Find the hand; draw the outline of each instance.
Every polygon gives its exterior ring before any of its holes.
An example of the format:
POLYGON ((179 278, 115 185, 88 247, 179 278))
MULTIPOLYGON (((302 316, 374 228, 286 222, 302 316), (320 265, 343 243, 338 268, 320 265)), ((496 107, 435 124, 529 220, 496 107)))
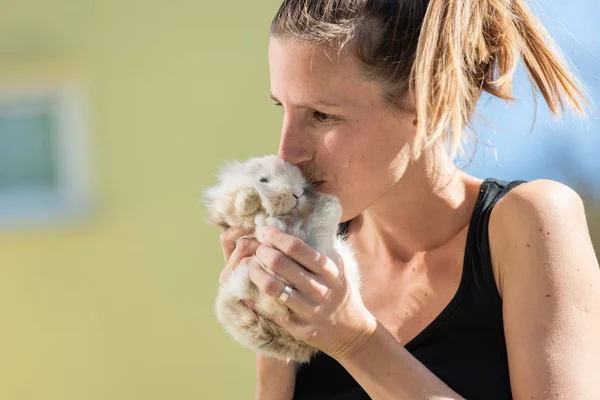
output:
POLYGON ((350 287, 343 271, 342 259, 338 256, 336 262, 319 253, 297 237, 292 236, 272 227, 262 227, 264 244, 259 245, 256 251, 256 259, 252 259, 248 264, 250 280, 265 294, 277 299, 283 291, 284 285, 280 280, 263 269, 261 263, 277 276, 282 278, 294 289, 284 304, 291 310, 291 317, 287 320, 274 321, 297 339, 328 354, 339 360, 352 356, 361 350, 368 342, 377 327, 376 319, 366 308, 357 289, 350 287))
POLYGON ((242 262, 248 262, 253 255, 260 244, 256 239, 245 238, 243 237, 250 234, 253 232, 239 227, 231 227, 224 230, 220 236, 220 241, 223 253, 225 264, 225 266, 220 275, 219 279, 219 283, 222 284, 229 278, 237 266, 242 262))

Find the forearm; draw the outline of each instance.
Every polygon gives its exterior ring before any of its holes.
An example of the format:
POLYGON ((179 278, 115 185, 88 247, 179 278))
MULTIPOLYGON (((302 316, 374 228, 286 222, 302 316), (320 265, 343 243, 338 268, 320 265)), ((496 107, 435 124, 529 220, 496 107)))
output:
POLYGON ((402 346, 378 320, 376 331, 365 346, 355 355, 338 361, 354 378, 367 393, 375 400, 400 399, 463 399, 457 394, 416 359, 402 346))
POLYGON ((257 354, 256 357, 256 364, 257 378, 255 392, 255 400, 292 400, 295 383, 295 369, 293 361, 287 362, 257 354))

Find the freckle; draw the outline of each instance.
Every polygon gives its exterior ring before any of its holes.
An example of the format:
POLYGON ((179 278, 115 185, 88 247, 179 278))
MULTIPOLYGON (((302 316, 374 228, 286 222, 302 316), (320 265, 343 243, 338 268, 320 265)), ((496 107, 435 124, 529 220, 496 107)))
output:
POLYGON ((542 232, 542 228, 541 227, 539 231, 542 232))
POLYGON ((406 310, 405 315, 408 315, 408 311, 407 312, 406 310))
POLYGON ((412 271, 414 271, 412 272, 416 271, 416 267, 413 267, 412 271))
POLYGON ((425 294, 426 298, 428 295, 426 292, 425 294))
POLYGON ((547 235, 550 235, 550 232, 547 232, 547 235))
POLYGON ((526 244, 528 245, 526 246, 530 248, 531 247, 530 244, 526 244))
POLYGON ((551 297, 551 294, 546 294, 546 297, 549 298, 551 297))

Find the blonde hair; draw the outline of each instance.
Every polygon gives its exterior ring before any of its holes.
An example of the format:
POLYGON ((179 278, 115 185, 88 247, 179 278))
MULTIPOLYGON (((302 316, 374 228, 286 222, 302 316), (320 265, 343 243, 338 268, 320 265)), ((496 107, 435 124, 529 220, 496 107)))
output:
POLYGON ((384 100, 400 110, 415 112, 417 116, 417 130, 414 149, 416 156, 437 143, 445 142, 452 158, 459 152, 464 153, 464 140, 482 90, 507 101, 514 100, 512 96, 513 78, 519 59, 523 60, 532 85, 541 93, 553 114, 560 117, 567 105, 579 115, 585 116, 586 95, 583 88, 543 26, 522 0, 284 0, 271 24, 271 35, 275 37, 293 37, 324 48, 349 49, 358 59, 366 78, 380 82, 384 90, 384 100))

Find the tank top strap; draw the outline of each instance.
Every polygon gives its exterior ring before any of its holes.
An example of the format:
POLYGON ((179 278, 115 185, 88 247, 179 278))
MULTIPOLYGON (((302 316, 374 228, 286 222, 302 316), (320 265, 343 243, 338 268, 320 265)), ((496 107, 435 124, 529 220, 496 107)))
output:
POLYGON ((485 290, 488 294, 488 298, 493 302, 496 307, 501 306, 502 301, 498 291, 493 272, 489 244, 489 222, 492 210, 497 203, 511 190, 521 184, 527 182, 523 180, 507 181, 494 178, 488 178, 482 183, 477 203, 473 212, 472 216, 475 229, 468 233, 475 239, 469 242, 474 243, 473 256, 477 257, 477 262, 470 263, 474 280, 484 286, 485 290))

